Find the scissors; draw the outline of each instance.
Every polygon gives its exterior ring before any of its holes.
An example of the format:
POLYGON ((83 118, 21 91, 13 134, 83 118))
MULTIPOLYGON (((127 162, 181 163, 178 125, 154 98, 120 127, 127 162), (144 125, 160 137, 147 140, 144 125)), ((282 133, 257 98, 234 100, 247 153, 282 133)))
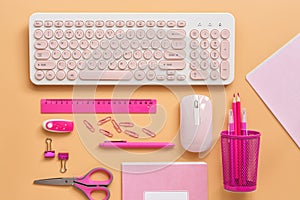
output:
POLYGON ((110 197, 110 192, 107 187, 112 182, 113 178, 113 176, 111 172, 103 168, 94 168, 85 175, 82 177, 62 178, 55 178, 45 179, 35 180, 33 184, 46 185, 69 186, 71 185, 77 188, 83 192, 87 197, 89 200, 93 200, 92 196, 90 195, 95 191, 104 191, 106 196, 103 200, 108 200, 110 197), (91 177, 95 172, 99 172, 107 175, 109 179, 105 180, 99 180, 101 181, 92 180, 91 177))

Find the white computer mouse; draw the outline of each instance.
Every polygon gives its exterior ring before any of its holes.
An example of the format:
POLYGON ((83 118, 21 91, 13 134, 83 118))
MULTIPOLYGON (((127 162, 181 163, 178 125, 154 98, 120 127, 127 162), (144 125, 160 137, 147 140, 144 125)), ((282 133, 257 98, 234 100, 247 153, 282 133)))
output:
POLYGON ((204 152, 210 149, 212 144, 212 104, 209 97, 201 95, 190 95, 185 97, 181 100, 180 107, 180 138, 182 147, 186 150, 192 152, 204 152))

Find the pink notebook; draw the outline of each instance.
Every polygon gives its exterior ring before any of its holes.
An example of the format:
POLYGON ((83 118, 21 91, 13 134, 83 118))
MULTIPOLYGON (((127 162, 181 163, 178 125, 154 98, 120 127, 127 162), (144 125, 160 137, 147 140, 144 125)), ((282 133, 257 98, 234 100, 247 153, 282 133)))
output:
POLYGON ((150 162, 129 162, 127 163, 122 163, 122 200, 208 200, 207 174, 207 164, 203 162, 178 162, 172 163, 150 162))
POLYGON ((272 55, 255 69, 246 76, 247 80, 276 117, 298 146, 300 149, 300 124, 299 120, 300 110, 300 33, 298 35, 272 55))

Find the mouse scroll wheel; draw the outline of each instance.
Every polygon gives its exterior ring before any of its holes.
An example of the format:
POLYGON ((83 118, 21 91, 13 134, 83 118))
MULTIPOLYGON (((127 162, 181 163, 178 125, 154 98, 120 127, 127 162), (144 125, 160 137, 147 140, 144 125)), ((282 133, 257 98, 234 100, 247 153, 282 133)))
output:
POLYGON ((195 100, 194 103, 194 107, 197 108, 199 107, 199 104, 197 100, 195 100))

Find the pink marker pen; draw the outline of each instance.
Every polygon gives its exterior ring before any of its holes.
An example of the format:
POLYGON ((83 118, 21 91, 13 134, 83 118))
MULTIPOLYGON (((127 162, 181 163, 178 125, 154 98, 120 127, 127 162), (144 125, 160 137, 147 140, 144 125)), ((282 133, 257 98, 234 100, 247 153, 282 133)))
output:
MULTIPOLYGON (((241 149, 242 151, 242 170, 246 170, 247 168, 247 142, 244 140, 243 140, 241 149)), ((243 136, 248 135, 246 126, 246 110, 244 107, 242 110, 241 128, 241 133, 243 136)), ((243 173, 242 176, 242 184, 245 185, 247 184, 247 177, 246 173, 243 173)))
MULTIPOLYGON (((230 139, 229 138, 230 152, 230 170, 231 174, 230 179, 231 185, 235 185, 235 168, 235 162, 234 154, 235 156, 234 147, 234 140, 230 139)), ((234 121, 233 110, 231 109, 229 109, 228 124, 228 134, 230 135, 234 135, 234 121)))

